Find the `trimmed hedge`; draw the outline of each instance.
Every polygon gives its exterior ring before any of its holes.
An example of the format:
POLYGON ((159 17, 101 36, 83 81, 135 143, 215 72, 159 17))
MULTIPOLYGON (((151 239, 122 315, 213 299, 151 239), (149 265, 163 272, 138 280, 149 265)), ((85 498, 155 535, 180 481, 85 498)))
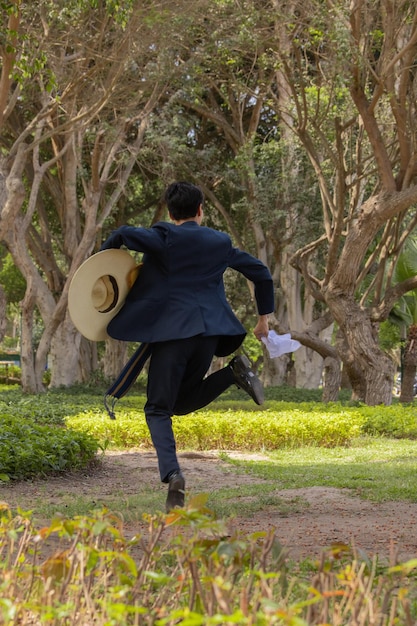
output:
MULTIPOLYGON (((132 393, 117 404, 115 420, 111 420, 105 411, 102 399, 103 390, 79 387, 51 391, 37 396, 23 395, 19 389, 8 387, 3 389, 0 404, 0 479, 18 479, 77 469, 93 460, 98 450, 110 447, 120 449, 139 448, 151 448, 152 444, 143 412, 145 397, 143 393, 132 393)), ((219 401, 211 404, 209 408, 181 417, 173 416, 173 427, 179 448, 199 450, 272 450, 283 447, 312 446, 334 447, 351 445, 352 440, 362 435, 417 439, 417 420, 414 405, 403 406, 398 404, 388 407, 351 406, 338 403, 323 404, 318 402, 287 402, 268 399, 262 409, 249 400, 237 399, 226 394, 219 401)))

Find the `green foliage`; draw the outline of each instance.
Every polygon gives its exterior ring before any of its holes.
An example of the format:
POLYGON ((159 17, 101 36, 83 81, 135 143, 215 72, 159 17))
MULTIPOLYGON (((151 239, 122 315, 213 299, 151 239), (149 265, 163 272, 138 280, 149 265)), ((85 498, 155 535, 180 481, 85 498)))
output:
MULTIPOLYGON (((415 239, 409 238, 406 242, 395 267, 393 278, 394 284, 401 283, 415 276, 417 272, 417 243, 415 239)), ((408 292, 401 297, 392 309, 390 316, 391 322, 402 327, 407 327, 413 324, 417 323, 417 289, 408 292)))
MULTIPOLYGON (((2 434, 0 438, 0 473, 14 479, 46 474, 80 467, 93 459, 98 449, 153 448, 143 411, 145 395, 139 392, 130 394, 116 405, 116 420, 111 420, 104 409, 101 390, 78 386, 70 389, 55 390, 36 396, 23 395, 19 388, 3 387, 0 403, 0 418, 2 425, 2 434)), ((184 416, 173 416, 173 427, 179 449, 208 450, 236 450, 269 451, 306 446, 332 448, 351 445, 354 440, 364 435, 417 439, 414 405, 395 405, 388 407, 351 406, 340 403, 296 402, 268 399, 262 409, 240 394, 236 401, 233 397, 211 404, 210 408, 184 416)))
POLYGON ((67 418, 67 423, 71 428, 87 433, 101 442, 104 447, 110 446, 119 449, 126 449, 141 446, 147 448, 151 448, 152 444, 143 411, 117 411, 117 420, 111 420, 107 414, 99 410, 91 411, 85 411, 79 414, 67 418))
MULTIPOLYGON (((0 384, 10 385, 12 383, 21 385, 22 375, 22 368, 18 365, 9 365, 0 363, 0 384)), ((51 378, 51 370, 45 369, 42 376, 42 381, 43 385, 48 386, 50 382, 51 378)), ((4 342, 4 344, 8 342, 4 342)))
POLYGON ((364 434, 369 434, 373 436, 387 436, 397 438, 402 438, 417 439, 417 424, 415 407, 412 405, 396 405, 384 408, 384 410, 378 410, 374 407, 362 407, 362 414, 364 419, 362 430, 364 434))
MULTIPOLYGON (((262 410, 247 403, 248 411, 246 407, 215 410, 204 410, 184 416, 173 416, 173 427, 179 448, 199 450, 215 449, 224 450, 271 450, 283 447, 309 445, 327 446, 346 445, 361 432, 362 417, 358 409, 343 410, 339 405, 323 407, 315 404, 297 404, 270 402, 267 409, 262 410)), ((140 407, 129 409, 120 407, 116 412, 117 419, 113 421, 105 414, 98 411, 86 411, 67 418, 67 424, 72 428, 86 432, 100 441, 102 445, 110 445, 117 448, 131 448, 139 445, 147 447, 152 446, 144 415, 140 407)))
MULTIPOLYGON (((314 446, 331 447, 349 445, 351 441, 362 434, 383 435, 398 437, 417 438, 417 427, 415 423, 415 409, 411 406, 394 405, 390 407, 344 406, 338 403, 331 404, 278 402, 268 401, 262 410, 250 403, 222 403, 218 409, 203 410, 184 416, 173 416, 173 426, 178 446, 185 449, 204 450, 210 449, 225 450, 272 450, 289 447, 314 446)), ((117 419, 113 421, 98 411, 86 411, 68 418, 67 422, 72 428, 82 430, 97 438, 103 446, 111 445, 116 448, 130 448, 140 446, 151 447, 151 442, 142 410, 143 397, 137 405, 127 408, 121 405, 116 410, 117 419)))
MULTIPOLYGON (((283 401, 296 403, 315 402, 321 403, 323 390, 321 389, 302 389, 290 386, 284 385, 271 388, 267 388, 265 391, 267 400, 283 401)), ((344 390, 339 391, 339 401, 345 403, 349 401, 351 394, 350 390, 344 390)))
POLYGON ((82 404, 63 402, 60 394, 40 394, 36 396, 23 395, 19 388, 3 386, 0 402, 0 422, 1 426, 0 445, 0 480, 23 479, 77 469, 88 465, 95 457, 99 448, 99 443, 86 433, 65 428, 65 418, 71 411, 82 412, 82 404))
POLYGON ((400 345, 401 339, 401 330, 399 325, 393 322, 392 318, 381 323, 380 325, 378 337, 380 346, 383 350, 388 351, 396 348, 400 345))
POLYGON ((360 614, 363 624, 372 623, 375 615, 389 614, 391 622, 412 626, 416 617, 412 590, 416 580, 417 559, 390 567, 380 567, 365 557, 361 559, 346 545, 335 546, 318 561, 303 569, 286 560, 286 554, 273 531, 229 535, 229 529, 206 508, 204 498, 197 498, 187 509, 165 516, 145 516, 147 532, 130 540, 124 536, 122 520, 107 510, 98 511, 91 517, 57 518, 47 527, 37 530, 28 513, 21 512, 14 518, 5 504, 0 512, 0 538, 2 591, 0 621, 12 625, 17 617, 39 623, 70 623, 106 625, 131 624, 167 626, 211 626, 217 624, 310 626, 334 623, 354 623, 360 614), (50 540, 61 548, 52 555, 48 554, 47 547, 50 540))
POLYGON ((1 480, 18 479, 24 479, 36 476, 41 476, 83 467, 93 460, 100 446, 87 434, 67 429, 52 429, 49 425, 41 426, 29 421, 18 420, 14 416, 2 414, 0 418, 1 429, 0 442, 0 476, 1 480))
POLYGON ((175 429, 178 445, 200 450, 209 449, 233 450, 237 449, 260 450, 271 450, 284 447, 311 445, 328 446, 347 445, 351 439, 359 435, 362 421, 360 415, 349 414, 349 418, 339 410, 333 413, 327 410, 317 410, 284 404, 280 406, 276 403, 272 408, 260 412, 232 411, 219 413, 212 411, 181 417, 179 423, 175 422, 175 429))
POLYGON ((7 384, 20 382, 21 376, 21 367, 14 365, 6 365, 0 364, 0 383, 7 384))
MULTIPOLYGON (((173 425, 178 445, 185 449, 256 450, 272 450, 284 447, 296 447, 307 445, 331 447, 349 444, 355 438, 363 434, 380 435, 401 438, 417 438, 417 428, 415 420, 415 408, 411 405, 402 406, 398 404, 388 407, 347 406, 337 403, 323 405, 316 402, 303 403, 270 401, 261 410, 248 400, 215 402, 210 408, 184 416, 174 416, 173 425)), ((117 420, 113 421, 98 410, 85 411, 68 418, 67 422, 71 427, 85 431, 97 438, 104 445, 110 444, 117 448, 152 446, 142 409, 145 400, 143 396, 137 396, 136 401, 131 397, 128 408, 122 400, 116 409, 117 420)))
POLYGON ((2 392, 0 402, 0 415, 9 415, 19 419, 30 420, 39 424, 54 424, 60 426, 64 425, 65 418, 69 415, 82 412, 88 404, 97 405, 98 400, 96 396, 87 397, 84 393, 77 397, 75 389, 73 394, 69 394, 67 389, 65 393, 58 391, 44 393, 36 395, 24 395, 19 387, 2 387, 2 392))
MULTIPOLYGON (((10 254, 6 254, 0 261, 0 283, 4 290, 8 304, 16 304, 20 303, 24 296, 26 287, 26 281, 19 270, 14 263, 10 254)), ((0 250, 3 251, 3 247, 0 250)))
POLYGON ((415 442, 411 440, 362 436, 351 442, 349 447, 320 448, 311 446, 297 449, 282 449, 269 452, 263 460, 240 459, 224 456, 227 460, 241 470, 268 482, 272 485, 279 484, 281 489, 297 489, 318 486, 352 490, 352 494, 377 502, 409 501, 417 502, 417 487, 414 478, 417 471, 417 464, 415 452, 415 442))

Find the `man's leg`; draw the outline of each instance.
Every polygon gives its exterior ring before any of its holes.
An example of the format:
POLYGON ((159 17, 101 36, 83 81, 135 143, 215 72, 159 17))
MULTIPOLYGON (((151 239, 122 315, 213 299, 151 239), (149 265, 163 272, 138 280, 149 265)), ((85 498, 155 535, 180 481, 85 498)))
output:
POLYGON ((199 409, 209 404, 218 397, 233 384, 244 390, 259 406, 264 400, 264 394, 262 385, 255 373, 252 371, 250 362, 245 355, 235 356, 227 366, 204 378, 213 357, 216 344, 202 341, 214 338, 200 337, 201 343, 196 345, 196 351, 189 361, 174 407, 174 414, 183 415, 199 409))
POLYGON ((220 396, 223 392, 236 382, 233 372, 228 365, 203 379, 200 373, 190 367, 190 371, 184 377, 183 383, 180 388, 178 396, 174 408, 174 413, 178 415, 184 415, 204 407, 220 396))
POLYGON ((187 364, 186 346, 180 340, 153 344, 148 374, 147 395, 147 401, 144 408, 147 423, 157 455, 160 475, 162 482, 168 483, 170 474, 180 470, 176 452, 176 446, 172 426, 173 409, 178 392, 187 364))
POLYGON ((160 475, 162 482, 168 483, 168 492, 166 504, 167 512, 175 507, 184 505, 185 482, 180 469, 176 452, 176 445, 172 427, 172 417, 178 392, 185 377, 192 374, 193 381, 201 382, 209 367, 217 344, 217 338, 192 337, 188 339, 157 343, 152 345, 152 354, 148 374, 147 401, 145 405, 145 414, 148 426, 157 455, 160 475))
POLYGON ((234 383, 251 393, 254 374, 244 364, 238 372, 232 362, 243 358, 238 356, 226 367, 204 378, 210 366, 217 344, 217 337, 197 337, 153 344, 148 376, 147 402, 145 406, 145 413, 152 440, 157 454, 161 481, 169 484, 167 508, 169 508, 170 495, 175 501, 175 494, 170 494, 172 488, 180 480, 184 483, 177 457, 175 440, 172 427, 172 414, 185 414, 207 405, 234 383))

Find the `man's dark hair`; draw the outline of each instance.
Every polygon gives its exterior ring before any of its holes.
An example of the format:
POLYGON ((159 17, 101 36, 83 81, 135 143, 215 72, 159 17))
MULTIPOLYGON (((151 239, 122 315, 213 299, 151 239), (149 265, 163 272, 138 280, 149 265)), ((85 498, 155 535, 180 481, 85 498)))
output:
POLYGON ((171 217, 175 220, 181 220, 191 218, 196 216, 199 207, 204 201, 204 196, 200 188, 190 183, 184 181, 181 181, 170 184, 165 193, 165 200, 171 217))

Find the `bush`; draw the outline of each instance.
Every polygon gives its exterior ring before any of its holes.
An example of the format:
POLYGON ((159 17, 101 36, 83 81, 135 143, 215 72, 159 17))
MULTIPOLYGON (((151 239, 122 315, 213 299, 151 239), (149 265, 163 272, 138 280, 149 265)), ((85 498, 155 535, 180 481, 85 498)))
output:
POLYGON ((346 445, 360 434, 362 419, 359 415, 346 415, 342 412, 313 411, 307 412, 297 408, 282 406, 277 409, 270 408, 266 411, 251 412, 241 411, 218 412, 212 411, 184 416, 175 421, 176 438, 179 446, 197 449, 216 449, 231 450, 235 449, 258 450, 273 450, 278 448, 309 445, 330 446, 346 445))
POLYGON ((92 437, 85 433, 61 428, 52 429, 48 426, 41 426, 29 421, 25 422, 13 417, 2 415, 0 419, 0 480, 19 479, 24 479, 36 476, 45 476, 49 474, 85 467, 95 457, 100 445, 92 437))
MULTIPOLYGON (((262 409, 250 401, 245 403, 229 400, 213 403, 210 407, 188 415, 173 417, 173 426, 178 446, 183 449, 254 450, 271 450, 283 447, 291 447, 307 445, 331 447, 349 445, 352 440, 361 435, 384 435, 399 438, 417 438, 417 423, 414 407, 397 405, 390 407, 345 406, 339 403, 324 404, 312 402, 297 403, 268 401, 262 409)), ((112 420, 98 409, 81 412, 67 418, 66 423, 73 428, 86 432, 98 439, 102 446, 109 445, 116 448, 148 447, 152 445, 143 412, 144 396, 130 396, 128 402, 124 399, 116 406, 116 420, 112 420)))
MULTIPOLYGON (((283 447, 308 445, 327 446, 348 445, 351 440, 360 435, 362 418, 358 412, 346 412, 339 407, 323 411, 312 405, 300 408, 296 405, 282 403, 272 408, 262 411, 230 410, 224 411, 204 410, 184 416, 174 416, 173 425, 178 447, 186 449, 203 450, 211 449, 224 450, 271 450, 283 447)), ((106 415, 91 411, 68 417, 66 421, 71 428, 86 432, 100 441, 102 445, 110 445, 116 448, 151 447, 152 444, 143 412, 134 409, 130 411, 121 409, 116 412, 116 420, 112 420, 106 415)))
POLYGON ((413 405, 401 405, 397 404, 390 407, 371 407, 363 406, 362 411, 364 421, 362 429, 364 433, 376 436, 387 436, 395 438, 400 438, 417 439, 417 423, 416 410, 413 405))
POLYGON ((129 540, 124 536, 122 520, 105 510, 91 517, 62 518, 53 520, 50 526, 37 531, 32 524, 28 513, 13 517, 5 504, 0 512, 0 539, 2 591, 0 602, 0 623, 5 624, 25 623, 47 624, 94 624, 101 626, 115 624, 212 626, 216 624, 317 626, 321 624, 357 624, 381 624, 394 624, 413 625, 417 616, 413 604, 417 562, 413 561, 384 569, 364 558, 360 562, 348 546, 337 546, 315 563, 301 567, 286 560, 286 555, 273 532, 258 532, 247 536, 236 534, 231 536, 223 521, 214 519, 201 500, 195 501, 187 510, 146 518, 147 533, 129 540), (44 553, 52 537, 58 550, 53 554, 44 553))
MULTIPOLYGON (((130 393, 116 405, 116 420, 111 420, 104 409, 102 389, 86 389, 83 385, 68 389, 59 389, 35 396, 23 395, 19 388, 3 387, 0 403, 0 419, 4 425, 0 441, 0 473, 16 479, 77 468, 92 459, 98 447, 124 449, 140 447, 151 448, 152 444, 143 412, 145 397, 142 391, 130 393)), ((417 423, 414 406, 394 405, 390 407, 349 406, 341 403, 287 402, 269 399, 262 408, 248 399, 235 398, 231 392, 208 408, 186 416, 174 416, 173 425, 179 448, 201 450, 272 450, 284 447, 307 446, 347 446, 359 435, 383 435, 399 438, 417 438, 417 423)))
POLYGON ((5 384, 20 383, 21 379, 21 368, 16 365, 8 365, 0 364, 0 384, 5 384))

